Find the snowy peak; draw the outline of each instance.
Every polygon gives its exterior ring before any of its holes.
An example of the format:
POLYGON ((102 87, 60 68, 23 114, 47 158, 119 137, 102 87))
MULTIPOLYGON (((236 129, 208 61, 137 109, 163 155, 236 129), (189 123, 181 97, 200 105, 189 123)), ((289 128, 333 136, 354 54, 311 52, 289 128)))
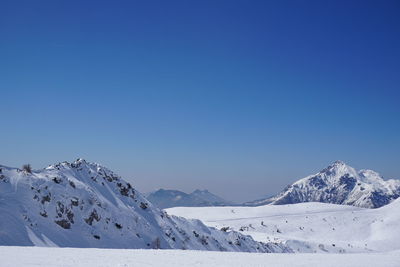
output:
POLYGON ((379 184, 385 184, 385 182, 382 176, 378 173, 372 170, 360 170, 358 173, 360 179, 364 182, 374 184, 372 183, 379 184))
POLYGON ((336 161, 330 165, 319 172, 320 175, 325 177, 327 179, 337 179, 342 176, 344 175, 357 176, 356 172, 357 173, 355 169, 349 166, 342 161, 336 161))
POLYGON ((333 168, 348 167, 348 166, 345 162, 340 160, 337 160, 335 161, 331 164, 327 167, 329 168, 331 167, 333 168))
POLYGON ((72 162, 71 163, 66 161, 51 165, 50 165, 45 169, 50 170, 75 169, 80 171, 85 170, 90 170, 91 172, 112 173, 112 171, 111 171, 105 167, 97 163, 87 162, 85 159, 79 158, 78 159, 72 162))
POLYGON ((318 173, 301 179, 284 189, 281 193, 274 197, 246 203, 244 205, 286 204, 290 204, 304 202, 320 202, 351 205, 368 208, 375 208, 380 207, 389 203, 400 196, 400 180, 391 180, 385 181, 377 172, 370 170, 362 170, 358 171, 341 161, 336 161, 318 173))

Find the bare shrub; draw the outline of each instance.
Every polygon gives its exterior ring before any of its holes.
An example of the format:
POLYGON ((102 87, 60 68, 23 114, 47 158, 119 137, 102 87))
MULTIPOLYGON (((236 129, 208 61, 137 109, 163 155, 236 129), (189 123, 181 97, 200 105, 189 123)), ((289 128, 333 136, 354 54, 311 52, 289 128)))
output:
POLYGON ((152 248, 155 249, 159 249, 161 248, 160 239, 158 236, 155 240, 153 240, 152 244, 152 248))
POLYGON ((32 173, 32 169, 30 164, 25 164, 22 166, 22 170, 26 172, 27 173, 32 173))

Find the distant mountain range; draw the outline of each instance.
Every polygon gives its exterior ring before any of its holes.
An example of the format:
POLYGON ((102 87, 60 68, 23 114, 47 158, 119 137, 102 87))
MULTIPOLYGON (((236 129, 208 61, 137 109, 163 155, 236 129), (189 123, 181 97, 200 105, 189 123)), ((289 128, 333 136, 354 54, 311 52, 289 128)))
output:
POLYGON ((196 190, 189 194, 176 190, 168 190, 162 189, 149 193, 146 197, 154 204, 163 209, 175 207, 194 207, 217 206, 258 206, 270 204, 273 205, 292 204, 306 202, 318 202, 348 205, 367 208, 377 208, 388 204, 400 196, 400 180, 385 180, 377 172, 370 170, 362 170, 358 171, 341 161, 337 161, 315 174, 305 177, 288 186, 280 193, 275 196, 263 198, 241 204, 237 204, 225 200, 211 193, 207 190, 196 190))
POLYGON ((217 206, 221 206, 234 205, 234 203, 227 201, 216 195, 211 193, 207 190, 200 190, 198 189, 189 194, 176 190, 170 190, 161 189, 147 194, 147 199, 157 206, 162 209, 174 207, 194 207, 217 206))
POLYGON ((255 241, 250 237, 234 231, 229 232, 207 227, 200 220, 189 220, 179 217, 171 216, 151 203, 129 183, 108 169, 96 163, 89 163, 81 158, 71 163, 67 162, 59 163, 40 170, 32 170, 27 166, 23 169, 0 166, 0 245, 25 246, 93 247, 98 248, 141 248, 184 249, 226 251, 257 252, 292 252, 283 243, 275 242, 264 243, 255 241))
POLYGON ((298 203, 305 202, 320 202, 349 205, 367 208, 377 208, 388 204, 400 196, 400 180, 384 180, 378 173, 371 170, 362 170, 358 171, 341 161, 337 161, 326 168, 317 173, 301 179, 285 188, 282 192, 275 196, 261 199, 244 203, 245 206, 259 206, 269 204, 277 205, 298 203))

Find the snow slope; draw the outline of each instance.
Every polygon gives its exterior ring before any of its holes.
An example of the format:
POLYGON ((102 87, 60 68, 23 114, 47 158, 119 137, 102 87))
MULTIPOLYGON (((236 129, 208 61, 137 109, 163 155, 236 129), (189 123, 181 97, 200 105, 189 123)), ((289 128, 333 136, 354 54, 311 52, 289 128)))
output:
POLYGON ((200 219, 206 224, 220 229, 224 227, 228 231, 232 230, 241 231, 252 236, 257 241, 268 241, 283 242, 293 250, 297 252, 323 253, 328 252, 336 253, 357 252, 382 252, 400 249, 400 198, 388 205, 377 209, 367 209, 350 206, 320 203, 305 203, 286 205, 268 205, 256 207, 217 207, 195 208, 173 208, 165 210, 170 214, 192 218, 200 219))
POLYGON ((233 205, 233 203, 225 200, 211 193, 207 190, 200 190, 198 189, 189 194, 176 190, 171 190, 159 189, 159 190, 152 192, 147 195, 147 199, 160 208, 180 207, 186 207, 209 206, 220 206, 233 205))
POLYGON ((245 267, 254 266, 297 267, 308 267, 312 266, 331 267, 343 266, 344 267, 364 267, 368 266, 381 267, 398 267, 400 260, 400 251, 385 253, 353 254, 276 254, 216 252, 201 251, 165 250, 143 250, 121 249, 99 249, 77 248, 50 248, 28 247, 0 247, 0 267, 19 266, 53 266, 76 267, 88 267, 93 266, 97 267, 120 266, 161 266, 165 267, 184 266, 203 266, 207 267, 216 266, 224 267, 241 266, 245 267))
POLYGON ((274 197, 261 199, 245 203, 244 206, 256 206, 268 204, 276 204, 274 205, 301 203, 302 202, 319 202, 350 205, 368 208, 377 208, 386 205, 400 196, 400 180, 385 180, 377 173, 371 170, 362 170, 358 171, 341 161, 336 161, 331 165, 316 174, 301 179, 284 189, 281 193, 274 197))
POLYGON ((273 243, 268 244, 256 242, 250 237, 234 232, 228 233, 207 227, 200 221, 171 216, 154 206, 128 183, 105 167, 95 163, 89 163, 82 159, 71 163, 63 162, 31 173, 15 168, 0 166, 0 245, 79 247, 114 248, 150 248, 261 252, 291 252, 281 244, 273 243))

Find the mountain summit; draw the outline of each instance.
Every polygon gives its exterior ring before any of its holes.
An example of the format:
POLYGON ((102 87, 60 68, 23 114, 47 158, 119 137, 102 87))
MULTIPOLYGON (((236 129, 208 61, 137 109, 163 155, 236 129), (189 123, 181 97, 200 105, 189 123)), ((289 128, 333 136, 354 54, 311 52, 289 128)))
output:
POLYGON ((278 243, 263 243, 254 241, 251 237, 232 231, 227 232, 207 227, 200 221, 171 216, 153 205, 127 182, 113 172, 98 164, 87 162, 81 158, 71 163, 65 162, 53 165, 41 170, 21 169, 0 166, 0 245, 27 246, 89 247, 104 248, 151 248, 259 252, 289 252, 285 245, 278 243))
POLYGON ((291 204, 303 202, 321 202, 350 205, 367 208, 377 208, 388 204, 392 201, 400 196, 400 180, 385 180, 378 173, 371 170, 362 170, 358 171, 341 161, 336 161, 316 174, 301 179, 285 188, 281 193, 276 196, 245 203, 245 205, 254 206, 269 204, 279 205, 282 204, 291 204))
POLYGON ((174 207, 194 207, 217 206, 222 206, 233 205, 233 203, 225 200, 220 197, 213 194, 207 190, 200 190, 198 189, 189 194, 177 190, 173 190, 159 189, 159 190, 149 193, 147 197, 152 203, 162 209, 174 207))

